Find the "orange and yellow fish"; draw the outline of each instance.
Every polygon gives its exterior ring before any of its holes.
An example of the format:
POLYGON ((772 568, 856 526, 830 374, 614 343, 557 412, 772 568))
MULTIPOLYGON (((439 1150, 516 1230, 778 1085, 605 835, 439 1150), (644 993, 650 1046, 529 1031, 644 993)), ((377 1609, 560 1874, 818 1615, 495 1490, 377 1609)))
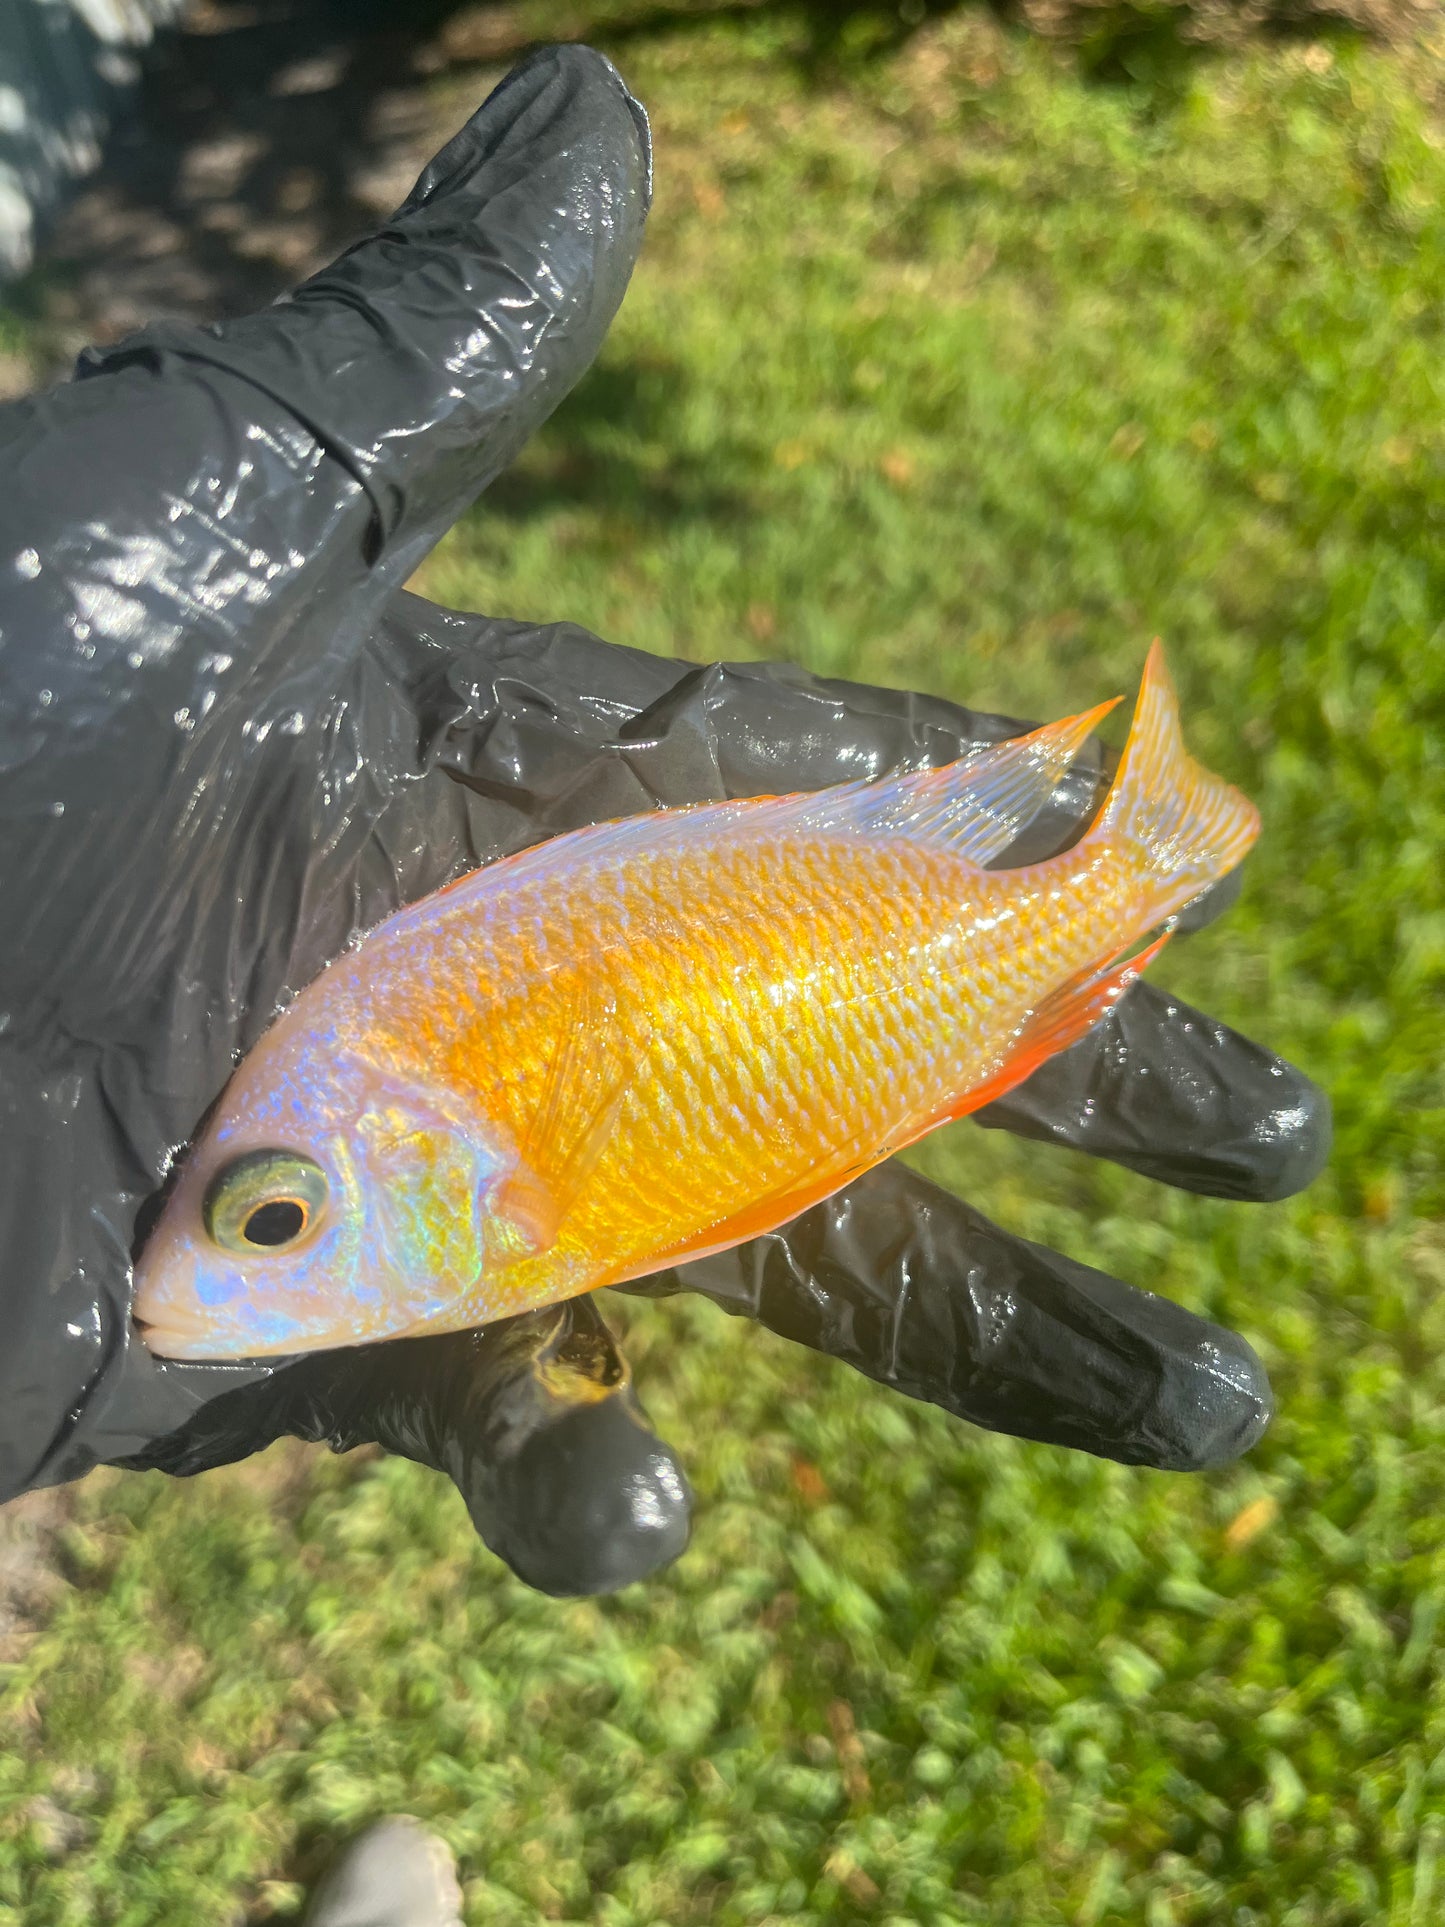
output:
POLYGON ((138 1264, 134 1311, 153 1352, 193 1359, 283 1354, 477 1325, 728 1247, 780 1225, 926 1132, 995 1098, 1097 1023, 1163 941, 1121 959, 1245 856, 1260 828, 1253 805, 1184 751, 1173 690, 1156 643, 1116 779, 1090 830, 1065 854, 1021 869, 987 869, 1044 804, 1108 706, 974 752, 947 766, 805 794, 704 804, 589 827, 486 866, 389 919, 306 988, 244 1060, 187 1163, 138 1264))

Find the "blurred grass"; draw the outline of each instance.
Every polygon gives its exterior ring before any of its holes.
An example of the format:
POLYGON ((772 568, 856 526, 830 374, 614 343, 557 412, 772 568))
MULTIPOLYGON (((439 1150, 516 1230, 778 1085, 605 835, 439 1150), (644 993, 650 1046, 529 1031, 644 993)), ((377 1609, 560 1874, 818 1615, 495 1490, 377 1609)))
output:
MULTIPOLYGON (((703 1498, 694 1548, 665 1579, 611 1601, 563 1606, 526 1593, 474 1541, 450 1488, 404 1463, 285 1450, 189 1486, 103 1475, 82 1488, 61 1542, 62 1593, 41 1628, 8 1639, 0 1704, 0 1921, 161 1926, 294 1917, 316 1868, 367 1817, 400 1807, 433 1823, 462 1855, 470 1923, 832 1922, 1427 1927, 1445 1914, 1445 1706, 1442 1702, 1442 1123, 1445 507, 1445 151, 1434 111, 1445 55, 1320 42, 1211 56, 1160 87, 1090 85, 1066 55, 961 11, 882 61, 806 77, 802 16, 769 13, 631 34, 616 49, 655 117, 660 191, 644 262, 600 367, 425 570, 428 591, 458 605, 585 622, 616 640, 699 657, 769 654, 1025 714, 1054 715, 1132 686, 1150 635, 1166 637, 1196 749, 1259 799, 1267 826, 1239 911, 1163 965, 1161 977, 1314 1070, 1337 1100, 1338 1154, 1306 1198, 1255 1210, 1169 1195, 1129 1175, 959 1127, 922 1147, 920 1162, 1010 1225, 1243 1328, 1271 1366, 1281 1416, 1246 1464, 1207 1478, 1157 1476, 976 1434, 694 1306, 618 1307, 652 1415, 681 1448, 703 1498)), ((458 120, 476 91, 451 82, 438 107, 458 120)))

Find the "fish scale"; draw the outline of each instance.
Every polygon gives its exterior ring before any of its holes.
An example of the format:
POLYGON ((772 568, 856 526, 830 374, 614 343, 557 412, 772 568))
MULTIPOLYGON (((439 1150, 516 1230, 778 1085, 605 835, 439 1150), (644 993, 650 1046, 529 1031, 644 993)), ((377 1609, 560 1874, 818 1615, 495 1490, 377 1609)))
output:
MULTIPOLYGON (((633 956, 629 995, 645 1008, 676 1011, 692 1042, 658 1069, 658 1087, 688 1130, 691 1154, 687 1169, 631 1214, 626 1239, 615 1236, 609 1202, 620 1184, 637 1194, 636 1172, 648 1169, 650 1128, 646 1117, 620 1121, 586 1191, 574 1207, 574 1239, 585 1249, 608 1229, 617 1264, 684 1233, 702 1210, 749 1196, 759 1186, 800 1182, 821 1158, 845 1152, 860 1128, 883 1132, 932 1095, 906 1067, 945 1059, 975 1030, 975 988, 929 962, 920 973, 937 993, 932 1020, 920 1020, 886 939, 897 899, 957 905, 938 932, 967 944, 974 924, 998 913, 1008 888, 967 866, 912 853, 865 853, 815 842, 796 847, 761 840, 746 874, 735 861, 721 880, 729 891, 754 885, 765 872, 796 911, 789 928, 790 973, 803 961, 817 986, 815 1021, 796 1030, 776 1019, 771 1036, 761 1020, 772 981, 759 945, 743 941, 733 957, 747 965, 743 976, 683 966, 704 956, 717 905, 715 886, 699 890, 668 936, 669 949, 633 956), (741 1138, 721 1101, 689 1067, 699 1064, 716 1079, 747 1078, 759 1094, 770 1050, 782 1061, 784 1081, 811 1089, 815 1135, 789 1147, 762 1131, 741 1138), (856 946, 841 953, 817 906, 840 900, 844 872, 861 899, 856 946)), ((1025 941, 1015 954, 1013 1001, 1025 1003, 1032 947, 1025 941)), ((640 888, 638 908, 657 912, 656 893, 640 888)), ((1075 937, 1084 958, 1094 933, 1086 926, 1075 937)), ((587 896, 581 892, 573 927, 587 921, 587 896)), ((1108 906, 1100 904, 1093 921, 1104 924, 1108 906)))
MULTIPOLYGON (((887 942, 890 905, 901 885, 912 899, 958 902, 977 874, 916 857, 910 865, 887 851, 862 860, 851 850, 815 845, 792 849, 764 840, 743 869, 737 854, 704 894, 696 891, 680 928, 672 907, 666 948, 633 954, 629 996, 644 1007, 671 1013, 689 1042, 658 1066, 658 1089, 689 1130, 692 1153, 687 1172, 635 1217, 631 1242, 640 1246, 684 1229, 697 1209, 699 1192, 716 1197, 727 1174, 737 1189, 802 1177, 816 1146, 803 1147, 790 1159, 763 1133, 751 1139, 752 1159, 739 1169, 739 1138, 705 1076, 725 1082, 729 1071, 759 1093, 761 1067, 771 1057, 781 1063, 783 1082, 811 1092, 813 1117, 833 1120, 833 1144, 821 1133, 828 1150, 862 1124, 886 1124, 888 1064, 937 1058, 943 1039, 907 1022, 895 999, 898 971, 887 942), (787 930, 790 960, 785 963, 775 929, 745 924, 732 960, 737 968, 718 982, 689 966, 707 944, 719 911, 737 903, 739 890, 755 895, 764 873, 798 909, 787 930), (802 960, 814 980, 816 1018, 796 1029, 768 1011, 768 989, 788 983, 802 960), (863 897, 857 949, 842 948, 842 872, 863 897)), ((589 1190, 607 1195, 645 1164, 647 1128, 620 1122, 589 1190)), ((967 990, 956 984, 953 999, 939 998, 936 1027, 967 1031, 967 990)), ((659 893, 640 879, 629 923, 659 917, 659 893)), ((585 891, 564 928, 564 942, 575 946, 579 926, 594 922, 585 891)), ((599 1216, 585 1195, 574 1208, 582 1241, 599 1216)))
POLYGON ((461 1329, 703 1255, 774 1228, 923 1133, 990 1100, 1102 1018, 1158 945, 1127 962, 1132 948, 1243 857, 1259 827, 1249 802, 1187 757, 1171 687, 1155 648, 1113 786, 1090 830, 1062 856, 1015 871, 990 868, 1048 799, 1104 710, 980 750, 952 765, 806 795, 702 805, 575 831, 476 872, 390 919, 306 988, 241 1065, 186 1164, 138 1265, 135 1307, 146 1342, 165 1357, 265 1356, 406 1333, 461 1329), (249 1237, 252 1223, 271 1225, 266 1247, 249 1237))

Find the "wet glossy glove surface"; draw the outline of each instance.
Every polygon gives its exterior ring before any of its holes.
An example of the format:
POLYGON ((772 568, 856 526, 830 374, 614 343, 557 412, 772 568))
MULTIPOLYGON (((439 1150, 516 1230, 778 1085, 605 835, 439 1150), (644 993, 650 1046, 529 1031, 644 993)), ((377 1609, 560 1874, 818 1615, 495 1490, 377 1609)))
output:
MULTIPOLYGON (((371 1438, 451 1472, 485 1538, 531 1582, 562 1593, 623 1584, 674 1556, 686 1540, 689 1494, 675 1459, 649 1432, 595 1299, 468 1333, 258 1367, 167 1364, 150 1357, 129 1326, 130 1254, 167 1166, 277 1008, 362 929, 466 869, 564 828, 661 804, 808 787, 950 757, 1021 726, 926 698, 819 681, 784 666, 696 667, 616 648, 566 624, 542 629, 437 610, 398 585, 588 366, 620 301, 643 231, 651 166, 644 119, 605 61, 574 47, 526 62, 437 159, 393 222, 267 313, 207 330, 161 325, 86 361, 76 382, 0 410, 0 848, 8 920, 0 964, 0 1239, 6 1343, 0 1355, 0 1495, 78 1475, 98 1460, 192 1470, 247 1454, 288 1431, 344 1444, 371 1438)), ((984 1425, 1163 1467, 1223 1462, 1259 1436, 1270 1401, 1261 1366, 1240 1340, 1148 1295, 1015 1239, 897 1165, 884 1167, 782 1232, 636 1288, 691 1289, 984 1425)), ((1174 1183, 1241 1199, 1279 1196, 1309 1180, 1328 1142, 1327 1107, 1297 1071, 1142 985, 1108 1024, 979 1120, 1106 1155, 1174 1183)), ((1076 835, 1097 794, 1087 765, 1012 855, 1030 861, 1076 835)))

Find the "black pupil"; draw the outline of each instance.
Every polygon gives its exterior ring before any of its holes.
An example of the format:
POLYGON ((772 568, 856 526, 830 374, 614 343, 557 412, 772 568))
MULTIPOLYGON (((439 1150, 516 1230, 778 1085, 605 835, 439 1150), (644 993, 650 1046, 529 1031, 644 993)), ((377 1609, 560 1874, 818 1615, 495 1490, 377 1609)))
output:
POLYGON ((269 1202, 258 1207, 246 1220, 243 1235, 248 1243, 265 1247, 273 1247, 287 1244, 296 1238, 305 1227, 306 1214, 302 1206, 294 1200, 284 1199, 269 1202))

